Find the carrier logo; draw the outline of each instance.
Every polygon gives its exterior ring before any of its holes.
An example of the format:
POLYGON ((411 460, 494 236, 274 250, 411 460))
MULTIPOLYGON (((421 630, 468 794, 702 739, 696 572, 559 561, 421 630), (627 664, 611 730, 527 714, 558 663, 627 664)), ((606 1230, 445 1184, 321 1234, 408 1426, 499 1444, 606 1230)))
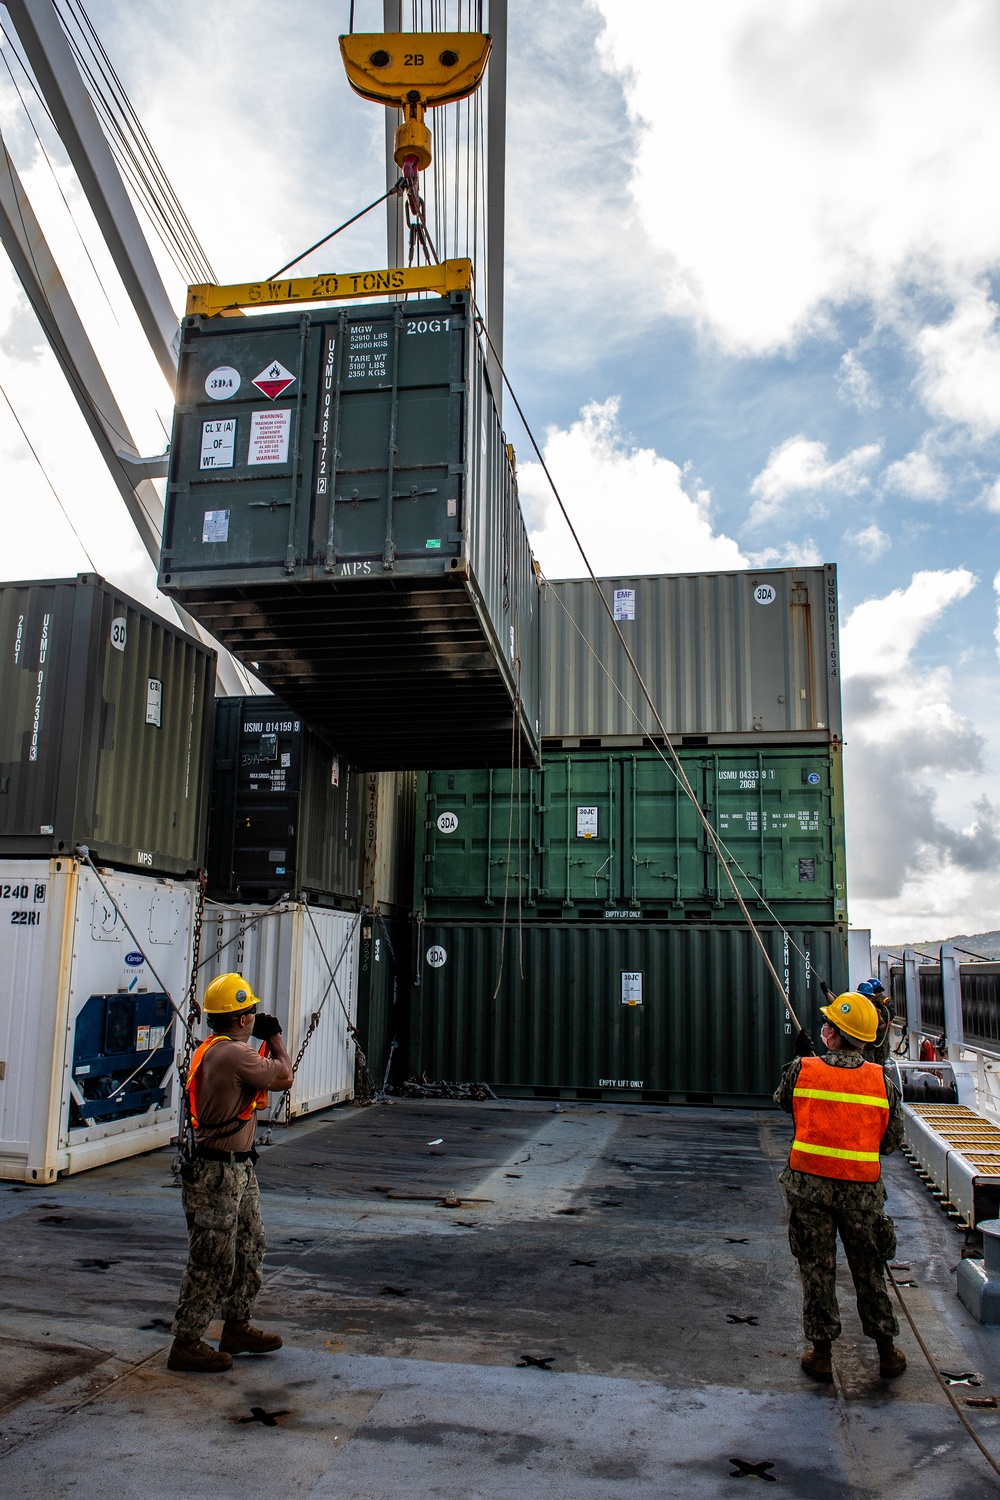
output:
POLYGON ((141 966, 144 962, 144 956, 141 952, 135 951, 125 954, 125 963, 129 966, 134 968, 141 966))

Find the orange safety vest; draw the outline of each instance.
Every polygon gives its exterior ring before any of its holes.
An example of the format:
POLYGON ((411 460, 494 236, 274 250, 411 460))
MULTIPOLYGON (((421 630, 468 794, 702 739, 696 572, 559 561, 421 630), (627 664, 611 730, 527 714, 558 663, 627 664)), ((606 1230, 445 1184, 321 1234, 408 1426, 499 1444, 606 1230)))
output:
POLYGON ((883 1069, 878 1064, 864 1063, 854 1069, 835 1067, 817 1056, 803 1058, 793 1096, 794 1139, 789 1158, 789 1167, 811 1175, 857 1182, 876 1182, 880 1176, 879 1146, 888 1124, 889 1105, 883 1069))
MULTIPOLYGON (((194 1086, 195 1077, 208 1050, 216 1043, 232 1039, 218 1034, 213 1034, 200 1044, 193 1055, 187 1079, 186 1089, 192 1126, 195 1130, 199 1129, 199 1123, 194 1086)), ((237 1121, 246 1122, 251 1118, 255 1110, 266 1106, 269 1099, 268 1091, 264 1090, 256 1092, 251 1100, 235 1118, 205 1127, 209 1129, 221 1129, 226 1126, 234 1125, 237 1121)), ((260 1056, 265 1055, 266 1042, 260 1047, 260 1056)))

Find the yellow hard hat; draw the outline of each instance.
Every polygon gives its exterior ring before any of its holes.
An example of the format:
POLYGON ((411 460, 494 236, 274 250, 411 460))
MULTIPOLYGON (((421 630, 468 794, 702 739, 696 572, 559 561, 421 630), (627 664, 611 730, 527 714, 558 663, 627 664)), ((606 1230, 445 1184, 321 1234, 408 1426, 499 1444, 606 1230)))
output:
POLYGON ((248 982, 238 973, 228 973, 218 977, 209 984, 205 993, 203 1008, 207 1014, 221 1014, 238 1012, 261 1003, 254 994, 248 982))
POLYGON ((826 1007, 821 1007, 821 1012, 832 1025, 853 1039, 866 1043, 875 1041, 878 1029, 879 1017, 875 1007, 867 997, 855 992, 844 992, 826 1007))

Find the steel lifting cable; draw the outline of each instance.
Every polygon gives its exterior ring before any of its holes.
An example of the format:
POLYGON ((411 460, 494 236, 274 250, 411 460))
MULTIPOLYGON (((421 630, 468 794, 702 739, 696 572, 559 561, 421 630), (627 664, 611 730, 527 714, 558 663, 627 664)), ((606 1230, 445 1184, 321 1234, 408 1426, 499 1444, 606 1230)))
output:
POLYGON ((673 747, 651 692, 606 599, 539 446, 488 332, 481 314, 477 310, 475 314, 476 325, 487 343, 530 442, 606 613, 672 758, 677 778, 696 811, 707 837, 732 888, 734 896, 791 1020, 799 1031, 803 1029, 788 994, 723 854, 720 842, 692 788, 682 764, 673 747))
POLYGON ((953 1393, 922 1336, 895 1279, 891 1266, 886 1261, 885 1269, 898 1301, 920 1349, 937 1381, 966 1431, 996 1474, 1000 1475, 1000 1464, 983 1442, 961 1409, 953 1393))

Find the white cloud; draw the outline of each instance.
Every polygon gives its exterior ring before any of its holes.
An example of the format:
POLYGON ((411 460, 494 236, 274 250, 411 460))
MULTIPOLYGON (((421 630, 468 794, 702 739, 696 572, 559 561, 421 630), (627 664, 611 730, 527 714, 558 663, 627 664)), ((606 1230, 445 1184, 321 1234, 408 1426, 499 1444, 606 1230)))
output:
MULTIPOLYGON (((618 424, 619 397, 589 404, 568 430, 549 429, 544 446, 545 459, 596 573, 619 574, 741 568, 748 562, 735 540, 712 530, 709 493, 701 489, 688 493, 679 466, 649 448, 629 447, 618 424)), ((519 468, 519 486, 531 543, 542 569, 550 577, 579 577, 585 569, 539 464, 528 462, 519 468)))
POLYGON ((946 611, 973 591, 977 578, 968 569, 916 572, 909 585, 855 607, 842 628, 845 729, 844 766, 848 813, 849 889, 853 921, 883 934, 910 938, 995 927, 1000 895, 1000 813, 982 789, 984 739, 970 719, 953 706, 956 687, 950 667, 922 665, 918 653, 922 640, 936 628, 946 611), (939 790, 948 788, 952 822, 941 817, 939 790))
POLYGON ((891 537, 876 524, 872 522, 869 526, 844 533, 844 540, 864 554, 867 561, 875 561, 892 546, 891 537))
POLYGON ((924 363, 919 385, 921 397, 932 415, 967 426, 975 437, 986 438, 1000 431, 1000 312, 984 286, 976 286, 963 297, 948 320, 922 329, 916 341, 924 363))
POLYGON ((875 409, 881 405, 881 399, 874 381, 870 373, 864 366, 854 351, 847 351, 841 358, 838 374, 838 392, 843 400, 860 411, 875 409))
POLYGON ((998 478, 988 485, 979 498, 988 510, 1000 513, 1000 478, 998 478))
POLYGON ((996 86, 998 14, 994 0, 966 0, 946 6, 931 0, 720 0, 698 7, 676 0, 592 0, 607 23, 601 46, 608 68, 620 77, 637 130, 633 187, 640 221, 662 249, 662 295, 671 309, 691 314, 731 348, 761 350, 779 347, 821 320, 822 304, 856 296, 887 297, 905 279, 966 282, 996 263, 1000 229, 1000 198, 986 190, 1000 153, 1000 91, 996 86))
POLYGON ((993 587, 998 597, 997 602, 997 624, 994 631, 994 636, 997 643, 997 655, 1000 656, 1000 571, 995 576, 993 582, 993 587))
POLYGON ((792 498, 800 497, 799 511, 809 510, 820 515, 826 513, 822 498, 824 493, 855 494, 870 485, 866 471, 878 457, 881 450, 878 443, 864 445, 833 461, 828 458, 826 445, 800 434, 786 440, 770 453, 766 466, 751 483, 750 492, 755 498, 747 523, 753 527, 771 521, 792 498))
POLYGON ((948 488, 947 476, 923 451, 915 450, 889 465, 885 471, 883 478, 884 488, 902 493, 917 500, 939 500, 945 498, 948 488))
POLYGON ((792 566, 818 566, 825 560, 822 551, 810 536, 797 541, 790 540, 778 546, 770 546, 757 551, 748 552, 747 559, 751 567, 792 566))

